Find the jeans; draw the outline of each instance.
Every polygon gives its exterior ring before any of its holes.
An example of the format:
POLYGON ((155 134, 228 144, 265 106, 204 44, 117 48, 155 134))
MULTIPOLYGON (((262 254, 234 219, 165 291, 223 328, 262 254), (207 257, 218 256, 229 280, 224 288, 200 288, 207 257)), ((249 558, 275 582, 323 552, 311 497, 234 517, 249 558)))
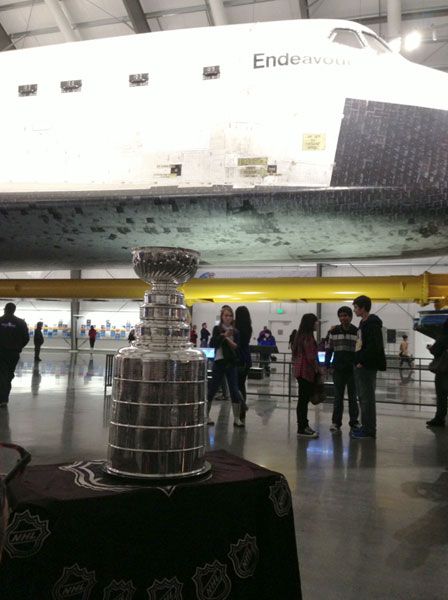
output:
POLYGON ((349 408, 349 425, 352 427, 358 424, 359 410, 357 400, 353 369, 349 367, 349 369, 334 370, 333 374, 334 390, 335 394, 334 401, 334 406, 332 419, 332 423, 340 427, 342 424, 342 419, 344 407, 344 398, 345 388, 347 388, 349 408))
POLYGON ((297 378, 299 389, 297 408, 297 427, 299 432, 302 431, 310 425, 307 418, 308 408, 308 404, 313 392, 314 388, 314 384, 306 379, 301 378, 297 378))
POLYGON ((34 349, 34 360, 40 360, 40 353, 41 345, 39 344, 35 344, 34 349))
POLYGON ((212 379, 208 387, 207 398, 208 402, 211 403, 224 378, 226 378, 228 385, 232 403, 242 403, 243 399, 238 388, 237 367, 226 365, 224 361, 218 360, 213 363, 212 375, 212 379))
POLYGON ((376 435, 376 401, 375 396, 377 371, 363 367, 358 368, 354 367, 356 389, 360 403, 361 413, 361 421, 363 430, 369 435, 375 437, 376 435))
POLYGON ((445 421, 447 414, 448 392, 448 374, 444 373, 445 374, 435 374, 435 385, 437 400, 437 407, 436 412, 435 419, 441 421, 445 421))
POLYGON ((11 389, 11 383, 14 376, 15 369, 20 356, 19 351, 9 350, 0 350, 0 403, 8 403, 11 389))

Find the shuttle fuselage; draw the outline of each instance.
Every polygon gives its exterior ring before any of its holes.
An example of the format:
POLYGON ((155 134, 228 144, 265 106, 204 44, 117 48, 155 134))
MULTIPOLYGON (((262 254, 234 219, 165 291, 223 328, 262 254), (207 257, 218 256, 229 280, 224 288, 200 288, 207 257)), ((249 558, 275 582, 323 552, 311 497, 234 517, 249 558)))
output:
POLYGON ((7 227, 0 240, 12 252, 11 267, 29 263, 82 265, 128 262, 127 247, 135 245, 181 245, 199 248, 206 263, 409 256, 444 252, 448 249, 446 180, 448 166, 448 75, 413 64, 393 53, 372 31, 349 21, 305 20, 185 30, 91 41, 0 54, 0 92, 6 121, 3 126, 4 143, 0 151, 0 214, 7 227))

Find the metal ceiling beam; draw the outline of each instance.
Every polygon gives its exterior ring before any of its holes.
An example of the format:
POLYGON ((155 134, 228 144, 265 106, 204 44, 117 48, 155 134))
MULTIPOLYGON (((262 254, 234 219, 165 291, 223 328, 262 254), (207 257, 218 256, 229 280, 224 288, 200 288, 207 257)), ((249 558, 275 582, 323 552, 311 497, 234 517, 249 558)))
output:
MULTIPOLYGON (((425 273, 418 276, 395 276, 275 278, 265 279, 257 278, 193 279, 181 287, 189 303, 209 301, 222 302, 241 302, 302 300, 312 302, 328 302, 350 300, 364 293, 376 301, 412 301, 424 305, 431 301, 437 301, 445 303, 448 296, 448 274, 437 274, 425 273)), ((77 280, 61 279, 10 279, 0 280, 0 298, 55 298, 88 299, 92 298, 117 299, 141 299, 148 286, 143 280, 135 279, 81 279, 77 280)))
POLYGON ((58 28, 61 32, 67 42, 74 42, 79 40, 73 29, 72 25, 67 18, 58 0, 45 0, 45 4, 53 16, 53 17, 57 24, 58 28))
MULTIPOLYGON (((402 12, 402 21, 431 19, 435 18, 448 16, 448 8, 435 8, 428 10, 419 10, 402 12)), ((363 17, 346 17, 349 19, 368 26, 376 24, 387 23, 387 14, 381 14, 379 15, 375 15, 363 17)))
POLYGON ((143 33, 148 33, 151 31, 143 9, 141 5, 140 0, 122 0, 123 4, 125 8, 134 30, 136 34, 143 33))
POLYGON ((0 51, 8 50, 11 49, 15 49, 14 43, 13 42, 10 36, 6 31, 0 23, 0 51))

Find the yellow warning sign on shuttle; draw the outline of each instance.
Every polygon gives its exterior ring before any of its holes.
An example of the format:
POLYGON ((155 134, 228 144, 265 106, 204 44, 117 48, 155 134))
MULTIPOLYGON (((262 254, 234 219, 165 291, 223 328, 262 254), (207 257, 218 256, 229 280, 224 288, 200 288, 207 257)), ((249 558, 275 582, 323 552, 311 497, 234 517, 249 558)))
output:
POLYGON ((326 134, 317 134, 308 133, 304 134, 303 133, 302 148, 303 151, 324 151, 326 148, 326 134))

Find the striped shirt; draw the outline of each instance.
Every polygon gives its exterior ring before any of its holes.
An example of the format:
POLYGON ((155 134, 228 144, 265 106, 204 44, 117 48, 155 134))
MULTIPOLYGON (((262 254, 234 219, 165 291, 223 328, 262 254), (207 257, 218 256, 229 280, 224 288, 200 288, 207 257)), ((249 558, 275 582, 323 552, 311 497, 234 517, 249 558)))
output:
POLYGON ((357 327, 351 324, 346 330, 341 325, 337 325, 330 331, 329 336, 328 348, 326 352, 326 365, 330 367, 331 358, 334 353, 334 361, 333 365, 335 369, 345 369, 350 368, 353 366, 355 359, 355 353, 358 331, 357 327))

